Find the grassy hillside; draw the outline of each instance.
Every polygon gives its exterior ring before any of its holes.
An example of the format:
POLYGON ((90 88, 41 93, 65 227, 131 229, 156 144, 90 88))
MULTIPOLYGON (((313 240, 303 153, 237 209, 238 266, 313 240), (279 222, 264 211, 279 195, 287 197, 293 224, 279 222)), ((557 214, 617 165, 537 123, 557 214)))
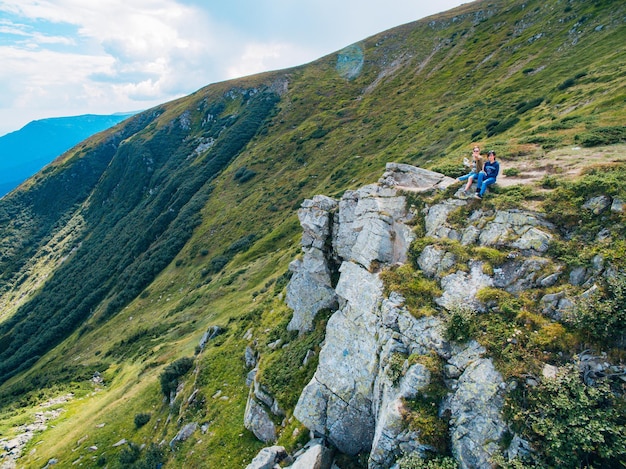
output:
MULTIPOLYGON (((12 438, 50 397, 74 393, 52 425, 29 442, 19 465, 41 468, 52 457, 64 468, 79 460, 84 467, 154 467, 163 460, 167 467, 244 467, 263 445, 242 425, 246 398, 244 350, 254 336, 264 357, 260 367, 290 417, 298 392, 314 372, 315 361, 299 369, 304 354, 323 340, 324 318, 311 335, 298 339, 285 330, 291 312, 282 301, 290 263, 299 252, 300 229, 295 212, 303 199, 319 193, 334 196, 378 179, 387 161, 404 162, 454 175, 463 170, 460 162, 474 144, 497 150, 504 168, 522 168, 532 161, 553 179, 502 189, 492 203, 533 205, 557 219, 560 205, 574 218, 577 210, 558 189, 560 178, 579 178, 561 169, 553 150, 569 153, 572 147, 603 149, 598 163, 623 166, 623 146, 607 147, 624 141, 626 5, 619 1, 500 1, 469 3, 450 12, 392 29, 301 67, 210 85, 187 97, 139 114, 115 129, 86 140, 0 202, 0 438, 12 438), (193 358, 193 366, 171 385, 181 384, 179 397, 171 404, 163 392, 163 372, 182 358, 193 358), (187 422, 207 425, 171 451, 167 444, 187 422), (225 330, 202 350, 197 347, 202 334, 213 325, 225 330), (291 346, 273 353, 265 345, 281 337, 291 346), (149 413, 148 423, 137 426, 136 416, 149 413), (103 382, 91 380, 97 371, 103 382)), ((292 448, 298 423, 288 419, 280 443, 292 448)))

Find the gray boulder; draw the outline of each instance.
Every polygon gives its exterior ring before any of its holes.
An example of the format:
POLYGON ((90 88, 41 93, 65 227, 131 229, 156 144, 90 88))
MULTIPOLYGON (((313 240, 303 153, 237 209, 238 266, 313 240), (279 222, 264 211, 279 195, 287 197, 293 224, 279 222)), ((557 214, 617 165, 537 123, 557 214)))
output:
POLYGON ((624 201, 618 198, 614 198, 612 203, 611 206, 611 211, 615 213, 624 213, 624 201))
POLYGON ((507 428, 501 417, 501 411, 503 404, 503 391, 504 387, 501 375, 496 371, 491 360, 482 358, 468 364, 458 381, 456 390, 449 400, 448 408, 451 414, 450 429, 452 451, 462 469, 492 469, 491 459, 499 450, 498 442, 504 434, 507 428))
POLYGON ((333 461, 333 451, 329 448, 323 445, 320 440, 312 440, 307 444, 303 453, 299 455, 293 464, 286 467, 290 469, 330 469, 333 461))
POLYGON ((483 263, 478 261, 472 261, 470 264, 470 273, 459 271, 446 276, 441 279, 442 296, 435 300, 439 305, 449 310, 462 305, 467 306, 475 310, 484 311, 484 306, 476 298, 478 291, 485 287, 493 286, 493 280, 490 276, 483 273, 483 263))
POLYGON ((371 391, 375 377, 378 363, 376 339, 375 335, 377 318, 374 311, 382 294, 382 283, 376 275, 351 262, 344 262, 340 270, 341 276, 337 286, 337 292, 344 306, 329 318, 324 346, 320 352, 318 368, 313 378, 303 391, 294 411, 296 418, 306 426, 319 434, 326 435, 339 450, 347 454, 356 454, 370 449, 375 423, 371 408, 371 391))
POLYGON ((434 190, 444 190, 451 185, 455 183, 455 179, 446 176, 440 173, 404 164, 390 162, 386 164, 386 171, 379 180, 379 184, 385 187, 394 187, 405 188, 420 192, 428 192, 434 190))
POLYGON ((595 215, 599 214, 610 206, 611 206, 612 202, 611 198, 605 195, 601 195, 599 196, 590 198, 583 204, 583 208, 592 211, 595 215))
POLYGON ((274 424, 269 415, 264 408, 255 398, 253 391, 249 395, 244 415, 244 426, 254 434, 256 438, 265 443, 267 443, 276 441, 276 429, 274 424))
POLYGON ((195 432, 199 425, 195 422, 187 424, 181 428, 181 429, 177 434, 170 442, 170 447, 174 450, 177 443, 183 442, 190 438, 193 433, 195 432))
POLYGON ((273 469, 280 462, 284 460, 287 456, 285 448, 281 446, 270 446, 262 449, 246 468, 247 469, 273 469))

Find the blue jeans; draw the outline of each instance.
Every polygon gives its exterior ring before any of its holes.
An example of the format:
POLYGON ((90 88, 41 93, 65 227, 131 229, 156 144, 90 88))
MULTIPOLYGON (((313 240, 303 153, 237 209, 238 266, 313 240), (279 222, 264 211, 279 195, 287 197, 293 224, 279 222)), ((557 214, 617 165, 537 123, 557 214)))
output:
POLYGON ((495 183, 496 182, 496 178, 491 177, 487 177, 485 173, 481 171, 478 175, 477 182, 477 193, 479 193, 479 196, 483 196, 488 186, 495 183))
POLYGON ((471 177, 474 178, 476 177, 476 173, 475 172, 471 172, 467 174, 458 178, 459 181, 465 181, 471 177))

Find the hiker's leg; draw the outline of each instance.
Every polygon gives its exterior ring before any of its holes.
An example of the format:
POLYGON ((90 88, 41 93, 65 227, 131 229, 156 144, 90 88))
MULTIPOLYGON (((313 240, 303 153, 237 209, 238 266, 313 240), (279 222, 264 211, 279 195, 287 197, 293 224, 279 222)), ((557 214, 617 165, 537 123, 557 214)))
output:
POLYGON ((485 177, 485 173, 481 171, 480 173, 479 171, 477 178, 477 182, 476 193, 478 193, 480 192, 484 177, 485 177))
POLYGON ((480 194, 478 194, 482 197, 484 194, 488 186, 495 183, 497 179, 493 178, 488 178, 483 181, 482 186, 480 190, 480 194))

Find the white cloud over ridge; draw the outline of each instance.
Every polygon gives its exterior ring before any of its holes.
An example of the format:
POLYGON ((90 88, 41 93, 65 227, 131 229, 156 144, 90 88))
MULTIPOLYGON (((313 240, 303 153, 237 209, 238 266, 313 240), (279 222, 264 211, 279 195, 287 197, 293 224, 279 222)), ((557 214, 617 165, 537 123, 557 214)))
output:
POLYGON ((326 0, 231 0, 227 2, 202 0, 0 0, 0 95, 0 135, 19 128, 34 119, 90 113, 107 113, 144 109, 190 93, 207 84, 246 75, 303 64, 383 30, 459 4, 458 0, 441 1, 436 7, 414 0, 387 0, 382 23, 379 2, 348 0, 341 2, 326 0))

